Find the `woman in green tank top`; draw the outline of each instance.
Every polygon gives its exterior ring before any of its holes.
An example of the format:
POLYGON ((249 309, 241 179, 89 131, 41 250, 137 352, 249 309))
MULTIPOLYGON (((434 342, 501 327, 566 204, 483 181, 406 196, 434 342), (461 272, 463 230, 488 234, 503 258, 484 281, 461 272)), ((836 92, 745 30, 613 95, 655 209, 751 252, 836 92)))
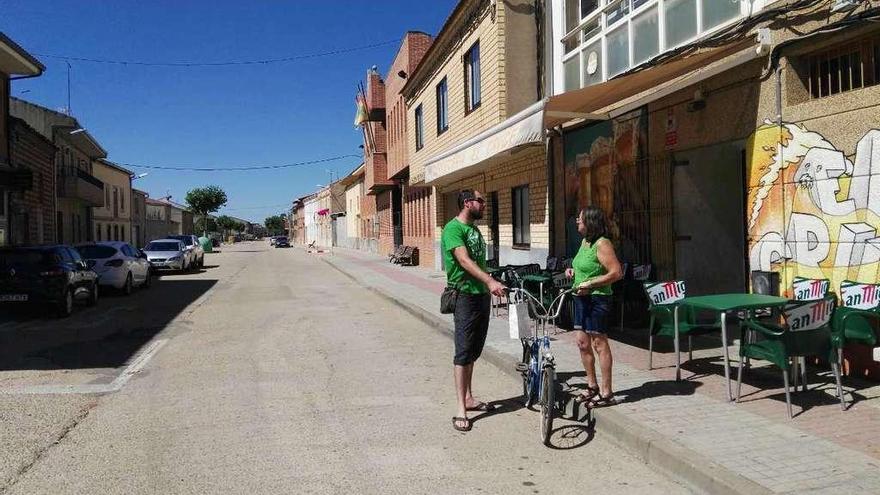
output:
POLYGON ((572 262, 572 268, 568 269, 567 275, 573 278, 575 321, 576 339, 587 378, 587 391, 580 396, 579 400, 588 402, 591 407, 600 407, 616 404, 612 389, 612 356, 607 336, 608 318, 611 308, 611 285, 622 278, 622 269, 611 242, 607 237, 605 214, 599 207, 591 206, 580 211, 577 220, 578 232, 584 237, 578 252, 572 262), (598 382, 595 367, 596 355, 602 374, 601 387, 598 382))

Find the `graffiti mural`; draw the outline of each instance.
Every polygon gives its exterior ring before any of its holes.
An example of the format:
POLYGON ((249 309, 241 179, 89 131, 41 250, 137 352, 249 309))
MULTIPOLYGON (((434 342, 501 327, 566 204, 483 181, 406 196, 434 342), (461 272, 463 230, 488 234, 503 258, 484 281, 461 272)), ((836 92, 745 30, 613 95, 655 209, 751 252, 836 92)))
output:
POLYGON ((646 149, 647 117, 644 108, 610 121, 604 121, 567 133, 564 140, 564 158, 566 234, 566 255, 574 256, 582 240, 576 229, 576 215, 579 210, 589 205, 600 206, 608 216, 610 233, 617 243, 618 255, 632 261, 645 261, 647 250, 647 234, 647 201, 646 170, 638 164, 646 149))
POLYGON ((779 271, 783 290, 791 287, 794 276, 831 280, 831 289, 836 291, 844 279, 874 284, 880 276, 880 130, 870 130, 859 140, 853 156, 838 149, 821 135, 797 124, 777 125, 768 121, 752 135, 747 146, 749 189, 747 216, 751 270, 779 271))

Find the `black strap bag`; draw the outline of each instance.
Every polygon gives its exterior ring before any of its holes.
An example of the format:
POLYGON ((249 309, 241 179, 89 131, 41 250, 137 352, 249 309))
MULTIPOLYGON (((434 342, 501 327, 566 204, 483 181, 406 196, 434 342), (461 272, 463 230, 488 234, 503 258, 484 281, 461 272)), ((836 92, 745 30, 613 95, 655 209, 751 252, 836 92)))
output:
POLYGON ((453 314, 455 311, 456 304, 459 293, 459 287, 447 286, 442 293, 440 303, 440 310, 441 314, 453 314))

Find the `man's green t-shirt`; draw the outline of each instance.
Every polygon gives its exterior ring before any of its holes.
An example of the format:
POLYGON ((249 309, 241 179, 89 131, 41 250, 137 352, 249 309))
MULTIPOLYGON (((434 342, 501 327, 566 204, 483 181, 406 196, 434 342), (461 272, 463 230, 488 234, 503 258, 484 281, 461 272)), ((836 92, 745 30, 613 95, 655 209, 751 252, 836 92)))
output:
POLYGON ((447 275, 447 285, 459 288, 460 292, 467 294, 484 294, 489 292, 486 285, 466 272, 452 254, 454 249, 461 246, 465 246, 469 256, 483 271, 487 271, 486 256, 486 245, 481 233, 477 227, 463 223, 456 217, 447 223, 442 232, 441 241, 441 247, 447 275))

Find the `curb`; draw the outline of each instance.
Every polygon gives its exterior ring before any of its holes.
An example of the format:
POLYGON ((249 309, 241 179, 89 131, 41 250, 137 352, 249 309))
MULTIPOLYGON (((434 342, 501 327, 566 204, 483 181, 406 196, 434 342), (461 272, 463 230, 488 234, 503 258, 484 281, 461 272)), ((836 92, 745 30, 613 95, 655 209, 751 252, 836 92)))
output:
MULTIPOLYGON (((774 493, 768 489, 717 463, 709 461, 702 455, 644 426, 612 408, 592 410, 596 430, 600 429, 613 441, 626 449, 644 463, 698 492, 731 495, 753 495, 774 493)), ((453 336, 452 322, 422 308, 400 299, 383 289, 365 283, 326 257, 321 257, 322 261, 356 283, 394 304, 424 323, 447 336, 453 336)), ((484 348, 482 358, 499 368, 504 373, 519 379, 519 374, 515 371, 516 359, 490 348, 484 348)))

